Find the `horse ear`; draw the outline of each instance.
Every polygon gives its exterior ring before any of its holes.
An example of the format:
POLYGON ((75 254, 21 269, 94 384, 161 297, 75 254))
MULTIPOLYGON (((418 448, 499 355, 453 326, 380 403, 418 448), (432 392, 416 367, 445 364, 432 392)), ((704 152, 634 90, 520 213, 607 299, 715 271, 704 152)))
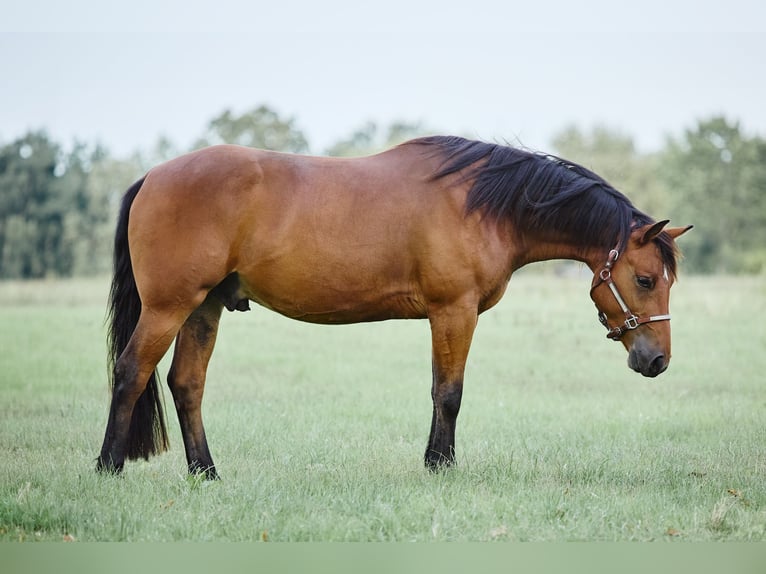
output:
POLYGON ((666 229, 665 232, 669 234, 671 238, 675 239, 686 232, 693 228, 693 225, 688 225, 684 227, 675 227, 666 229))
POLYGON ((663 229, 669 222, 669 220, 663 220, 653 224, 649 224, 640 228, 635 231, 636 235, 639 239, 639 244, 644 245, 648 243, 663 231, 663 229))

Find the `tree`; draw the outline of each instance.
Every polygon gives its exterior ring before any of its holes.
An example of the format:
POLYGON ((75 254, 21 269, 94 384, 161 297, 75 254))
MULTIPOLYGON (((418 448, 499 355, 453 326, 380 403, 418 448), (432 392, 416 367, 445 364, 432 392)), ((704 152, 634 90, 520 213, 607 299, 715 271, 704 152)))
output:
POLYGON ((377 151, 379 146, 376 142, 378 128, 376 124, 370 121, 358 128, 347 137, 338 141, 325 151, 326 155, 338 157, 350 157, 368 155, 377 151))
POLYGON ((151 148, 147 151, 141 150, 135 151, 129 159, 118 163, 122 163, 131 164, 142 173, 145 173, 155 166, 182 155, 183 151, 176 146, 174 142, 164 135, 160 135, 151 148))
POLYGON ((553 144, 557 154, 567 159, 583 165, 601 176, 626 195, 642 210, 658 219, 670 217, 669 211, 671 204, 658 176, 659 156, 655 154, 639 154, 631 137, 602 126, 595 127, 588 133, 584 133, 574 126, 570 126, 554 137, 553 144))
POLYGON ((97 252, 93 248, 103 244, 98 233, 100 227, 108 226, 108 212, 99 198, 87 185, 92 164, 104 154, 102 149, 91 150, 82 144, 75 144, 72 151, 67 154, 43 132, 32 132, 0 149, 0 278, 39 278, 49 276, 70 276, 76 271, 92 271, 91 263, 97 252))
POLYGON ((340 157, 348 157, 369 155, 397 145, 407 140, 429 133, 420 122, 410 123, 402 121, 397 121, 390 124, 387 129, 381 130, 375 122, 369 121, 346 138, 338 141, 326 150, 326 155, 340 157))
POLYGON ((695 224, 695 230, 684 243, 684 252, 689 266, 701 272, 758 272, 766 269, 766 141, 758 137, 748 138, 743 135, 737 122, 731 122, 720 115, 700 122, 677 139, 669 138, 663 158, 661 174, 668 189, 672 190, 673 208, 680 222, 695 224))
POLYGON ((42 277, 48 274, 64 274, 71 264, 71 252, 65 242, 65 229, 71 222, 60 208, 65 199, 62 195, 71 191, 69 187, 61 184, 59 177, 64 168, 59 162, 60 150, 43 132, 35 132, 0 149, 0 277, 42 277))
POLYGON ((195 144, 196 148, 225 143, 234 144, 271 150, 298 153, 306 153, 309 148, 307 140, 301 131, 296 126, 295 118, 283 119, 273 110, 266 106, 262 105, 238 116, 233 114, 231 110, 226 110, 209 122, 206 132, 195 144))
POLYGON ((74 275, 105 273, 111 269, 114 228, 116 222, 122 196, 131 184, 145 172, 145 167, 137 156, 127 159, 117 159, 103 151, 96 156, 89 170, 84 192, 88 199, 88 209, 81 214, 80 221, 83 231, 76 246, 73 270, 74 275))

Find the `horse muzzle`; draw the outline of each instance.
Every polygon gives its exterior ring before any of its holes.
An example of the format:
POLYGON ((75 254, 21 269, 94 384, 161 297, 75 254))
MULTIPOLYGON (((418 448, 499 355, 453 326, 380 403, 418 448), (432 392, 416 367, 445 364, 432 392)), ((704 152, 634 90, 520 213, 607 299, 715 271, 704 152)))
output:
POLYGON ((640 338, 629 350, 628 361, 628 366, 635 371, 640 373, 646 377, 655 377, 665 371, 669 364, 669 358, 661 351, 652 347, 643 345, 640 338))

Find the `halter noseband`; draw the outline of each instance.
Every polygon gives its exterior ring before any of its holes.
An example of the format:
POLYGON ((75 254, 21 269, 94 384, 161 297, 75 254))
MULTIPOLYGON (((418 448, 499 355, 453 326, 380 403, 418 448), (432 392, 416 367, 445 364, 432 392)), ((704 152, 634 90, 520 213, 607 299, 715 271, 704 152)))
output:
POLYGON ((597 275, 591 288, 591 293, 602 283, 606 283, 613 294, 625 316, 625 320, 622 325, 610 328, 608 324, 606 314, 599 309, 598 314, 599 321, 608 329, 607 337, 618 342, 627 331, 634 330, 644 324, 657 321, 668 321, 672 318, 670 314, 658 315, 641 318, 631 312, 627 305, 621 296, 611 276, 611 270, 619 255, 619 251, 615 248, 610 251, 605 265, 597 275))

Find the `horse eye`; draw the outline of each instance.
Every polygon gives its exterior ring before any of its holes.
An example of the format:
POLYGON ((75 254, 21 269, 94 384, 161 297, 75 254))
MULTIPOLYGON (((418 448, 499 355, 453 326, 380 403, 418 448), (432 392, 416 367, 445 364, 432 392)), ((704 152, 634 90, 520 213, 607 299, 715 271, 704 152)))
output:
POLYGON ((650 289, 654 287, 654 282, 651 277, 642 276, 636 276, 636 282, 639 287, 646 289, 650 289))

